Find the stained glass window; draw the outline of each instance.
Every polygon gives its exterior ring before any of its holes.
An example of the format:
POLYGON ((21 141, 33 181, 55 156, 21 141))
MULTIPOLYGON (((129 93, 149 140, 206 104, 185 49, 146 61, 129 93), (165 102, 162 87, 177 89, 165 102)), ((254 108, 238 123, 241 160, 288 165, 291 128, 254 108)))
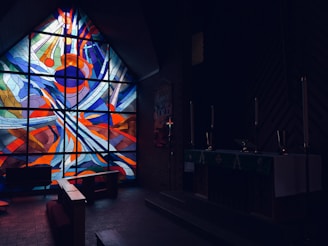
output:
POLYGON ((35 166, 47 164, 53 167, 53 180, 86 172, 95 172, 109 170, 120 170, 120 180, 134 180, 136 175, 136 103, 137 93, 134 76, 85 13, 76 9, 59 9, 50 16, 12 48, 0 57, 0 174, 4 176, 6 168, 35 166))

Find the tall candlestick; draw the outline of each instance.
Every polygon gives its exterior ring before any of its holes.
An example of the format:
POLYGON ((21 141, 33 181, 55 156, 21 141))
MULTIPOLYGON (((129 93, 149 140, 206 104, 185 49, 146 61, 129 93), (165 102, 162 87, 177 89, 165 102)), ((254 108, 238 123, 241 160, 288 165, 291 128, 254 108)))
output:
POLYGON ((256 96, 254 100, 255 110, 254 121, 254 125, 257 126, 258 124, 258 100, 256 96))
POLYGON ((303 127, 304 143, 304 147, 306 150, 309 144, 309 135, 308 116, 308 103, 307 84, 307 80, 305 76, 303 77, 301 77, 302 88, 303 104, 303 127))
POLYGON ((215 106, 211 105, 211 129, 215 128, 214 127, 214 107, 215 106))
POLYGON ((207 146, 210 146, 209 135, 208 131, 207 133, 206 131, 206 142, 207 146))
POLYGON ((281 146, 280 132, 281 131, 277 130, 277 135, 278 145, 280 149, 282 145, 281 146))
POLYGON ((191 100, 190 103, 190 140, 191 146, 194 146, 195 142, 194 144, 194 119, 193 104, 191 100))

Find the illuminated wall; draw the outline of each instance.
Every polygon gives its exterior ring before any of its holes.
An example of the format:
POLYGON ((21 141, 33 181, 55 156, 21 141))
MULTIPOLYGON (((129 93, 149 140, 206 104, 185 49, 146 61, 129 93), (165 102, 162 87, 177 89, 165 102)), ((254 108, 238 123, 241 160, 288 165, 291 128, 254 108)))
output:
POLYGON ((2 175, 0 183, 4 181, 5 169, 9 167, 20 167, 44 165, 51 165, 53 169, 53 180, 63 177, 107 170, 119 170, 121 174, 121 180, 135 180, 136 158, 136 85, 132 75, 119 57, 106 41, 99 31, 82 11, 73 9, 59 9, 0 58, 0 170, 2 175))

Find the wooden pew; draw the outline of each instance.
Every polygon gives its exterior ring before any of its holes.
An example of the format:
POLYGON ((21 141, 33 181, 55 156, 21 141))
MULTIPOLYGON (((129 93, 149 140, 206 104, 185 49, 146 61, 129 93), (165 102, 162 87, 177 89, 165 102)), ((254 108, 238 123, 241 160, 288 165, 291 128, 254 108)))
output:
POLYGON ((50 185, 52 181, 52 167, 50 166, 40 166, 36 167, 25 167, 21 168, 17 167, 13 168, 6 168, 6 174, 5 183, 7 187, 11 190, 14 188, 27 189, 25 188, 31 189, 34 187, 40 186, 44 186, 44 189, 46 189, 46 186, 50 185))
POLYGON ((65 179, 69 181, 74 181, 77 187, 79 187, 77 184, 80 179, 81 182, 80 191, 85 195, 87 200, 88 204, 92 204, 96 198, 97 197, 97 193, 102 193, 102 194, 111 198, 116 198, 118 194, 118 181, 119 171, 115 170, 111 171, 108 171, 100 172, 89 174, 77 176, 66 177, 65 179), (99 188, 98 186, 97 188, 97 178, 103 178, 105 183, 103 187, 99 188))
POLYGON ((55 237, 56 245, 65 246, 85 246, 85 207, 86 199, 84 195, 72 184, 65 179, 59 179, 58 182, 59 187, 58 200, 49 201, 46 206, 47 215, 55 237))

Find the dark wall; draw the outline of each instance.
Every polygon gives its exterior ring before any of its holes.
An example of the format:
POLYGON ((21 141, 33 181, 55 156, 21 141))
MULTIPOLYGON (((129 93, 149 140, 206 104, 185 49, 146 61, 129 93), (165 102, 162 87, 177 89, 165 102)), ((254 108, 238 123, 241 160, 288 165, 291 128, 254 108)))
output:
MULTIPOLYGON (((205 128, 209 126, 209 107, 213 104, 215 108, 215 115, 214 144, 216 148, 239 148, 235 139, 248 139, 254 143, 254 97, 259 97, 259 118, 262 135, 264 134, 263 125, 265 120, 268 116, 267 113, 271 111, 268 107, 274 101, 283 101, 287 99, 279 92, 284 91, 283 85, 285 78, 283 66, 283 51, 280 8, 279 2, 275 1, 256 2, 248 1, 225 1, 209 5, 204 10, 203 30, 205 39, 204 44, 204 63, 193 67, 193 92, 192 97, 198 107, 197 114, 203 122, 197 122, 199 130, 196 141, 196 146, 204 147, 205 135, 205 128), (272 87, 277 91, 273 94, 272 87)), ((261 137, 260 144, 265 145, 270 139, 261 137)), ((196 5, 194 11, 198 11, 196 5)))
POLYGON ((210 106, 214 104, 215 112, 214 137, 213 141, 215 149, 241 149, 236 139, 247 139, 252 143, 256 143, 254 121, 254 97, 259 99, 258 149, 262 151, 277 152, 278 148, 276 130, 286 130, 287 150, 291 153, 304 153, 303 142, 303 105, 301 77, 306 76, 308 83, 309 139, 309 152, 322 155, 324 186, 327 186, 327 170, 326 165, 328 158, 327 144, 328 136, 328 100, 326 96, 328 92, 327 80, 328 64, 327 60, 328 48, 327 8, 325 4, 314 1, 297 0, 283 1, 270 0, 264 1, 257 0, 247 1, 206 1, 193 0, 191 6, 183 1, 172 2, 170 7, 160 6, 163 10, 162 15, 155 11, 152 15, 147 14, 151 21, 154 43, 158 50, 160 65, 160 73, 141 83, 139 108, 141 115, 139 143, 140 141, 139 158, 140 180, 147 185, 157 184, 157 188, 161 189, 168 186, 167 177, 163 177, 169 161, 167 150, 153 148, 152 143, 152 122, 153 92, 163 78, 172 81, 175 89, 174 104, 175 122, 175 137, 174 150, 178 157, 174 162, 177 187, 181 187, 183 166, 183 150, 189 147, 190 139, 189 100, 193 100, 195 121, 195 148, 206 148, 205 133, 210 128, 210 106), (190 46, 192 33, 204 32, 204 62, 191 67, 190 46))
POLYGON ((185 87, 185 82, 190 79, 190 72, 191 68, 190 63, 191 56, 190 51, 191 47, 190 30, 190 15, 188 11, 188 5, 181 1, 144 1, 145 16, 153 39, 154 46, 157 51, 160 69, 158 73, 151 77, 139 82, 138 113, 138 171, 137 175, 139 184, 154 190, 182 189, 183 183, 183 151, 186 137, 185 134, 186 129, 184 121, 184 110, 187 106, 186 91, 189 87, 185 87), (172 85, 172 119, 174 123, 172 129, 172 141, 165 146, 161 147, 156 147, 154 143, 154 101, 156 92, 165 83, 172 85))
MULTIPOLYGON (((324 186, 327 181, 327 171, 326 164, 328 156, 327 147, 328 133, 327 122, 328 118, 327 81, 328 30, 325 25, 328 17, 325 13, 327 9, 326 4, 313 1, 254 1, 226 1, 210 4, 205 8, 202 16, 202 27, 196 26, 194 32, 202 30, 205 36, 204 47, 204 63, 193 67, 192 73, 193 83, 192 99, 197 105, 196 130, 196 147, 205 148, 205 132, 209 126, 209 108, 212 103, 215 108, 214 144, 216 148, 227 149, 236 149, 241 148, 234 139, 246 139, 255 144, 254 109, 254 98, 258 97, 259 105, 258 148, 263 151, 278 151, 276 130, 286 130, 287 150, 294 153, 304 153, 303 142, 303 103, 301 77, 306 76, 308 83, 309 143, 309 152, 322 155, 323 162, 324 186)), ((199 15, 198 6, 194 5, 194 12, 199 15)))

